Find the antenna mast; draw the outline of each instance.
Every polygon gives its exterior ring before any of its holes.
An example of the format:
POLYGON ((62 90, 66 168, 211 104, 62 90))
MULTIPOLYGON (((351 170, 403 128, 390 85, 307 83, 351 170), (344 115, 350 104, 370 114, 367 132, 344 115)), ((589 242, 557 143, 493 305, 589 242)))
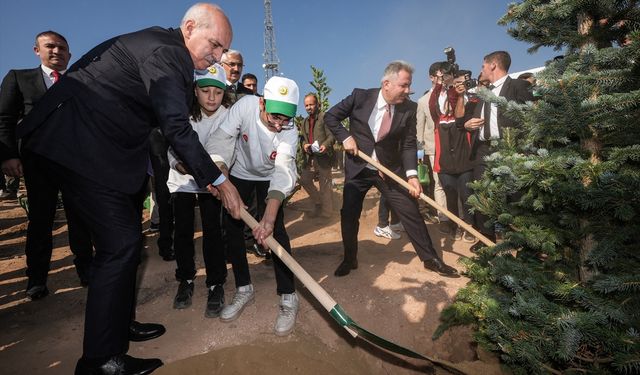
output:
POLYGON ((276 49, 274 29, 271 8, 271 0, 264 0, 265 18, 264 25, 265 23, 264 40, 264 54, 263 52, 264 62, 263 67, 265 70, 265 82, 273 76, 278 75, 279 64, 279 60, 277 56, 276 49))

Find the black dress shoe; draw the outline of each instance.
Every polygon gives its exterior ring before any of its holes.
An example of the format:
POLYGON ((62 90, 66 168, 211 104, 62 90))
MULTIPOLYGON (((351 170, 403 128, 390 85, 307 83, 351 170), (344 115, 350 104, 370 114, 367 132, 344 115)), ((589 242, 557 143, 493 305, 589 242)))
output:
POLYGON ((176 259, 175 256, 175 252, 173 248, 169 248, 169 249, 159 251, 159 255, 161 256, 164 261, 172 261, 176 259))
POLYGON ((49 294, 49 291, 46 285, 29 285, 27 288, 26 293, 27 297, 32 300, 37 300, 41 299, 45 297, 49 294))
POLYGON ((132 321, 129 328, 129 340, 131 341, 138 342, 150 340, 158 337, 164 334, 167 331, 163 325, 154 323, 141 323, 136 321, 132 321))
POLYGON ((338 267, 335 271, 334 274, 335 276, 339 277, 348 275, 352 269, 356 269, 358 268, 358 264, 357 260, 351 262, 344 260, 338 267))
POLYGON ((435 259, 429 259, 424 262, 424 268, 436 272, 442 276, 451 277, 460 277, 456 269, 452 267, 447 265, 439 259, 433 258, 435 259))
POLYGON ((163 365, 162 361, 156 358, 150 359, 144 359, 136 358, 126 355, 118 355, 109 358, 105 361, 99 361, 82 358, 78 360, 75 370, 75 375, 144 375, 152 373, 156 369, 163 365))

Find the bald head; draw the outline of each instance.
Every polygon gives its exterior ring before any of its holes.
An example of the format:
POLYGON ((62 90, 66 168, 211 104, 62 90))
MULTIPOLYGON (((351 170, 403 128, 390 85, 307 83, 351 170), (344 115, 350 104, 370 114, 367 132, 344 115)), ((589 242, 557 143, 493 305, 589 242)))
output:
POLYGON ((204 69, 216 62, 220 61, 222 54, 227 51, 231 43, 232 37, 232 28, 228 19, 220 7, 214 4, 206 3, 197 3, 188 9, 183 18, 180 26, 186 46, 189 51, 196 69, 204 69))

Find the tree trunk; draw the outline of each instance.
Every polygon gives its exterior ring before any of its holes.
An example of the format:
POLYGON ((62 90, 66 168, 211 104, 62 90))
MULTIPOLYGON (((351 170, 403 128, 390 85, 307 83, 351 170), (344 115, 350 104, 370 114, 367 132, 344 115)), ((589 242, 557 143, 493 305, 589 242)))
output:
MULTIPOLYGON (((593 278, 597 273, 597 269, 588 266, 587 261, 591 252, 597 243, 593 238, 592 234, 588 232, 589 222, 584 219, 580 221, 580 226, 585 234, 584 238, 580 242, 580 259, 579 274, 581 282, 587 282, 593 278)), ((601 161, 601 155, 602 143, 598 137, 597 131, 591 126, 589 126, 591 133, 589 138, 581 140, 581 147, 590 154, 590 160, 591 164, 599 164, 601 161)), ((592 17, 585 13, 578 15, 578 30, 581 35, 589 35, 594 25, 594 21, 592 17)), ((588 39, 583 44, 582 49, 591 44, 597 45, 594 40, 588 39)), ((585 176, 583 183, 585 187, 592 183, 590 176, 585 176)), ((593 99, 597 97, 598 93, 594 91, 591 97, 593 99)))

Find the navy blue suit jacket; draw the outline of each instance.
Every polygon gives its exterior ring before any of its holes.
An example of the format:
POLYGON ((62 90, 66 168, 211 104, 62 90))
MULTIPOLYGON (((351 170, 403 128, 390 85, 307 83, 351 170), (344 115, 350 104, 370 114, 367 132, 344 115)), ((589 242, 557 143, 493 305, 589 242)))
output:
MULTIPOLYGON (((386 137, 376 142, 369 126, 368 121, 376 103, 380 89, 356 89, 347 97, 327 111, 324 117, 325 124, 340 143, 350 136, 353 136, 359 149, 368 155, 372 155, 374 148, 379 162, 400 177, 405 177, 405 170, 417 170, 416 116, 417 104, 410 100, 406 100, 402 103, 395 106, 390 131, 386 137), (340 122, 349 117, 349 129, 347 130, 340 122)), ((348 154, 345 164, 345 181, 353 178, 365 168, 367 163, 359 157, 348 154)))
POLYGON ((140 191, 148 169, 148 138, 152 128, 159 126, 173 148, 184 162, 200 186, 205 186, 219 177, 220 172, 200 143, 189 122, 189 111, 194 96, 193 83, 194 66, 180 30, 154 27, 116 37, 95 47, 69 68, 65 75, 47 91, 38 104, 18 127, 18 136, 23 138, 23 148, 52 160, 97 183, 120 192, 131 194, 140 191))

